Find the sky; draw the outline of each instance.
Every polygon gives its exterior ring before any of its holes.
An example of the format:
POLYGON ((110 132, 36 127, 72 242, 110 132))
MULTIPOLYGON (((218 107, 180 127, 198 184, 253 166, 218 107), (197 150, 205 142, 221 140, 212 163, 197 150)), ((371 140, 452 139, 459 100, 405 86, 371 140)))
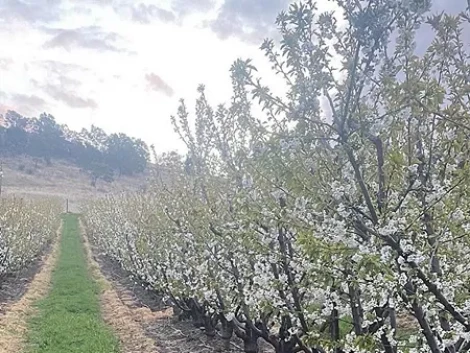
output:
POLYGON ((107 132, 124 132, 153 144, 158 152, 182 148, 170 123, 170 116, 176 113, 179 99, 184 98, 190 107, 194 105, 198 84, 206 84, 208 98, 214 105, 227 101, 231 96, 230 66, 238 58, 253 58, 259 66, 269 67, 259 47, 263 39, 275 31, 274 21, 278 13, 289 6, 288 0, 71 0, 0 0, 0 113, 14 109, 25 116, 39 116, 43 111, 52 114, 59 123, 66 123, 72 130, 96 124, 107 132))
MULTIPOLYGON (((194 106, 197 86, 204 83, 209 101, 214 105, 228 101, 231 95, 230 66, 238 58, 251 58, 269 84, 279 84, 269 71, 270 66, 259 47, 264 38, 276 36, 274 21, 279 11, 287 9, 291 0, 0 0, 0 114, 11 108, 26 116, 39 116, 43 111, 52 114, 58 122, 77 130, 94 124, 104 129, 107 133, 124 132, 154 145, 158 153, 183 148, 170 124, 170 116, 176 113, 179 99, 184 97, 189 107, 194 106)), ((440 10, 449 7, 463 7, 467 0, 436 0, 435 9, 440 10)), ((319 0, 321 6, 326 5, 327 0, 319 0)))

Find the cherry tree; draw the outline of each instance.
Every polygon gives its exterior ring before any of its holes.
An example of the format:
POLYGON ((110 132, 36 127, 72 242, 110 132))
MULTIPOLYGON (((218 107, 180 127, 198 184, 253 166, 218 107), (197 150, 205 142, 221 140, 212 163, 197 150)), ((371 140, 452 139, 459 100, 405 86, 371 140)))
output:
POLYGON ((236 334, 244 341, 246 353, 257 353, 260 338, 272 345, 277 353, 309 352, 464 352, 470 348, 468 253, 469 208, 468 201, 469 104, 468 55, 462 39, 462 29, 470 20, 468 11, 457 15, 429 15, 430 2, 422 0, 334 1, 336 12, 321 12, 311 0, 294 4, 276 20, 282 38, 278 50, 274 41, 266 40, 262 46, 275 72, 285 81, 286 95, 277 95, 264 84, 251 60, 237 60, 232 67, 233 94, 230 105, 212 108, 200 86, 195 118, 191 120, 183 100, 173 121, 176 132, 187 147, 186 157, 164 155, 150 193, 98 201, 88 207, 89 228, 98 247, 120 261, 122 265, 168 297, 179 312, 186 313, 212 337, 219 328, 225 340, 236 334), (429 25, 436 35, 422 57, 413 52, 418 29, 429 25))

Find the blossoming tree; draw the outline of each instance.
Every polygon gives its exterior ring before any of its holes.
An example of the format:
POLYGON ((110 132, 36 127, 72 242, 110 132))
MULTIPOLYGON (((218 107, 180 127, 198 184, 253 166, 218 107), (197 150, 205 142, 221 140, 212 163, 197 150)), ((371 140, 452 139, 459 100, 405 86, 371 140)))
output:
POLYGON ((176 131, 189 150, 185 159, 170 154, 163 157, 150 194, 100 200, 87 208, 89 229, 96 245, 153 287, 168 296, 176 308, 187 313, 212 337, 218 329, 227 341, 234 333, 244 341, 246 353, 258 352, 259 338, 271 344, 277 353, 310 352, 464 352, 470 350, 469 251, 469 167, 470 95, 468 55, 462 37, 462 29, 470 20, 468 11, 455 16, 447 15, 428 16, 429 2, 424 0, 367 0, 353 1, 335 0, 336 12, 320 12, 311 0, 292 5, 287 13, 281 13, 276 22, 282 37, 279 52, 273 40, 266 40, 262 46, 275 72, 285 80, 286 94, 277 95, 262 83, 251 60, 237 60, 232 67, 233 97, 229 106, 210 107, 201 85, 193 127, 183 101, 173 122, 176 131), (415 35, 423 25, 431 27, 435 36, 425 53, 419 57, 414 51, 415 35))

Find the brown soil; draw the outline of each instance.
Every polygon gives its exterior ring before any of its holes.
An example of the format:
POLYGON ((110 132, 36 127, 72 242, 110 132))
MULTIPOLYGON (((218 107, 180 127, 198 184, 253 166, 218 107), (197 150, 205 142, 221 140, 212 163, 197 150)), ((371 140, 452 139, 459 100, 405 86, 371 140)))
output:
MULTIPOLYGON (((97 256, 98 251, 92 251, 91 265, 96 276, 105 287, 102 297, 103 317, 113 327, 120 337, 122 346, 126 348, 123 353, 151 352, 166 353, 176 353, 243 352, 240 341, 234 340, 230 350, 225 350, 223 340, 217 337, 211 339, 207 337, 201 329, 195 327, 189 322, 182 322, 174 319, 172 309, 164 305, 160 296, 154 292, 147 290, 143 284, 136 279, 131 277, 118 263, 103 255, 97 256), (129 322, 134 327, 128 328, 129 322), (144 344, 136 344, 140 341, 144 344)), ((85 239, 87 248, 91 248, 85 239)))
POLYGON ((146 307, 153 311, 165 310, 169 308, 164 304, 160 295, 151 290, 148 290, 144 283, 143 283, 138 279, 133 277, 131 273, 123 269, 118 262, 109 257, 102 255, 98 256, 96 251, 93 251, 93 258, 99 265, 101 272, 108 280, 112 282, 120 299, 129 307, 136 308, 146 307))
MULTIPOLYGON (((39 257, 34 261, 30 263, 27 267, 16 273, 11 273, 0 279, 0 314, 4 313, 9 303, 18 301, 26 292, 30 284, 35 276, 41 269, 45 259, 45 255, 39 257)), ((43 254, 50 254, 50 247, 43 254)))
MULTIPOLYGON (((44 255, 37 263, 20 276, 10 278, 2 288, 0 302, 1 309, 0 314, 0 352, 5 353, 19 353, 23 347, 27 324, 27 320, 35 311, 32 304, 46 295, 50 287, 51 275, 56 262, 60 244, 58 235, 52 247, 52 251, 48 255, 44 255)), ((61 232, 61 226, 58 231, 59 236, 61 232)))
MULTIPOLYGON (((104 276, 114 288, 115 292, 122 303, 134 312, 134 316, 138 317, 142 314, 140 322, 146 336, 152 338, 159 353, 200 353, 223 352, 243 353, 242 341, 234 337, 230 350, 224 349, 223 341, 219 338, 208 339, 201 329, 194 327, 190 322, 178 321, 173 317, 172 309, 165 305, 159 295, 151 290, 147 290, 144 284, 121 267, 118 262, 105 255, 97 255, 99 251, 93 251, 93 258, 104 276)), ((400 330, 419 329, 414 318, 408 315, 398 317, 400 330)), ((273 353, 272 347, 260 340, 260 353, 273 353)))
POLYGON ((119 338, 122 351, 122 353, 155 353, 159 352, 156 347, 153 340, 146 336, 143 324, 147 321, 151 321, 155 319, 156 314, 147 308, 132 308, 127 306, 120 298, 112 283, 107 280, 101 272, 99 266, 92 255, 89 243, 85 235, 83 235, 83 239, 90 270, 94 279, 100 284, 101 288, 100 299, 102 315, 105 322, 110 325, 119 338))
MULTIPOLYGON (((167 316, 163 316, 156 320, 147 324, 145 328, 148 336, 153 338, 157 343, 158 349, 160 353, 185 353, 189 352, 194 353, 231 352, 244 353, 240 343, 235 338, 231 345, 230 350, 225 349, 223 340, 218 337, 212 338, 208 338, 201 329, 194 327, 190 322, 179 322, 172 318, 170 310, 167 316)), ((269 352, 262 349, 262 352, 269 352)))

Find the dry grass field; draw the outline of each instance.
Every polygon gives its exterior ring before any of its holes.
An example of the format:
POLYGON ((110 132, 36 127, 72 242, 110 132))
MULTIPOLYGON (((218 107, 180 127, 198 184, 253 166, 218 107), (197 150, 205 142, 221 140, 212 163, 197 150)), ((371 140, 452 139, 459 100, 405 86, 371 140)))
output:
POLYGON ((135 191, 144 188, 147 183, 147 175, 117 177, 115 181, 110 183, 100 180, 97 183, 96 187, 92 187, 90 177, 86 171, 82 171, 76 166, 66 162, 54 160, 51 165, 47 165, 44 161, 37 161, 30 157, 19 157, 3 159, 3 179, 2 192, 5 195, 13 195, 21 197, 56 197, 63 200, 65 208, 65 200, 69 199, 69 209, 73 212, 78 212, 80 204, 85 200, 96 197, 101 197, 110 193, 114 194, 129 191, 135 191))

